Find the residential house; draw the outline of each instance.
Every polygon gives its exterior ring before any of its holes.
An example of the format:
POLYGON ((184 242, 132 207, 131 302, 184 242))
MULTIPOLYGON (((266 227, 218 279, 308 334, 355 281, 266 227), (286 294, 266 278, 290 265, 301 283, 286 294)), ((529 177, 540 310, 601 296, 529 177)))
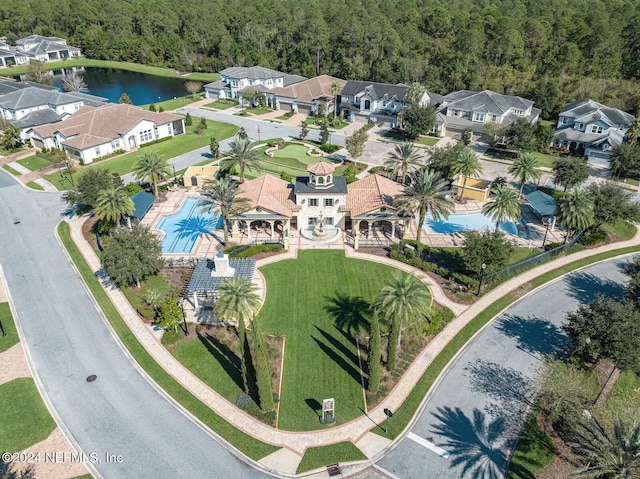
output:
POLYGON ((583 100, 567 104, 559 114, 559 118, 554 135, 552 147, 582 152, 592 162, 606 165, 609 159, 611 150, 623 142, 628 129, 635 119, 633 115, 615 108, 608 107, 592 100, 583 100))
POLYGON ((433 131, 439 136, 460 134, 467 130, 477 134, 483 134, 485 123, 494 122, 507 126, 514 122, 519 118, 524 118, 531 123, 537 122, 541 110, 533 106, 534 102, 517 96, 505 95, 488 90, 480 91, 460 90, 445 95, 436 116, 436 123, 433 131))
POLYGON ((84 164, 91 163, 94 159, 120 151, 128 151, 158 139, 175 136, 184 133, 184 121, 182 116, 165 112, 159 113, 148 111, 136 106, 125 104, 108 104, 98 107, 84 106, 68 118, 58 123, 43 125, 29 129, 27 133, 35 147, 61 148, 67 151, 70 157, 84 164))
MULTIPOLYGON (((398 127, 399 115, 402 109, 411 105, 407 95, 409 87, 403 84, 396 85, 372 82, 350 80, 345 85, 338 99, 340 115, 347 121, 364 123, 371 122, 380 126, 398 127)), ((425 91, 419 103, 423 106, 430 104, 436 106, 443 100, 440 95, 425 91)))
POLYGON ((27 138, 26 132, 29 128, 45 124, 58 122, 63 120, 84 106, 100 106, 107 103, 108 99, 79 92, 59 92, 56 88, 29 82, 0 81, 0 117, 11 122, 15 126, 21 129, 23 139, 27 138), (20 84, 23 88, 11 88, 20 84))
POLYGON ((4 67, 14 65, 23 65, 28 64, 31 59, 38 60, 44 62, 55 61, 70 58, 76 58, 81 56, 81 49, 68 45, 65 39, 57 37, 46 37, 38 35, 31 35, 16 41, 16 46, 10 46, 6 43, 0 42, 0 67, 4 67))
POLYGON ((204 85, 206 98, 217 99, 240 99, 242 96, 241 92, 249 88, 260 91, 267 91, 278 87, 283 88, 307 79, 304 77, 296 75, 291 75, 280 72, 259 66, 252 67, 230 67, 220 72, 221 79, 217 81, 204 85))
POLYGON ((347 186, 345 178, 340 176, 334 176, 335 167, 329 163, 319 162, 308 166, 308 177, 296 177, 294 185, 267 174, 245 182, 239 186, 241 196, 249 199, 251 204, 247 210, 231 218, 233 235, 246 234, 251 239, 251 231, 257 227, 269 232, 274 239, 278 237, 282 238, 286 248, 289 237, 297 231, 304 235, 321 224, 327 229, 346 231, 352 231, 356 249, 358 242, 371 235, 373 229, 378 228, 393 236, 407 230, 410 218, 400 215, 393 207, 393 198, 403 191, 403 185, 379 175, 370 175, 347 186), (395 229, 398 224, 401 228, 395 229))
POLYGON ((276 87, 266 93, 268 104, 278 110, 283 110, 287 112, 311 114, 317 114, 321 105, 325 108, 327 113, 331 113, 335 107, 336 98, 339 92, 332 92, 332 85, 338 84, 341 90, 348 81, 327 75, 322 75, 313 78, 298 82, 286 87, 276 87))

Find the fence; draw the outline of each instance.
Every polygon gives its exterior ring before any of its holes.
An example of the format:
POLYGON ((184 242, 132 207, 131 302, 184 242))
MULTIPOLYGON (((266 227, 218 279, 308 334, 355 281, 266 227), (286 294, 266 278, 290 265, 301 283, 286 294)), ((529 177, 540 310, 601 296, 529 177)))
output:
POLYGON ((577 243, 584 233, 584 229, 576 235, 572 240, 548 251, 543 252, 537 255, 509 266, 499 271, 485 275, 485 279, 488 280, 493 277, 499 275, 503 277, 510 276, 522 270, 527 269, 552 258, 569 249, 577 243))

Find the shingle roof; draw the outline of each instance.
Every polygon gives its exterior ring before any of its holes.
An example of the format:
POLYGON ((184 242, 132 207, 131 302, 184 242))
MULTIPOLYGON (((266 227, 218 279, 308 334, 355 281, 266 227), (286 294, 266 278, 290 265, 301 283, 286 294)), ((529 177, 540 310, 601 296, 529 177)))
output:
POLYGON ((156 199, 156 196, 146 192, 138 192, 130 197, 134 204, 134 210, 132 216, 140 220, 144 217, 151 207, 156 199))
POLYGON ((343 96, 353 96, 365 90, 375 99, 383 98, 385 96, 390 98, 395 97, 402 102, 408 90, 408 86, 403 84, 397 84, 395 85, 382 83, 350 80, 351 81, 347 81, 341 92, 343 96))
POLYGON ((524 196, 525 198, 536 211, 542 216, 552 216, 556 213, 557 207, 557 203, 552 197, 545 193, 539 190, 537 190, 524 196))
POLYGON ((252 80, 265 80, 271 78, 283 78, 284 87, 307 79, 306 77, 295 75, 291 75, 274 70, 259 66, 255 66, 253 67, 232 67, 222 70, 220 74, 228 77, 241 79, 246 78, 252 80))
POLYGON ((85 94, 76 92, 70 93, 60 92, 56 89, 44 89, 39 87, 31 86, 26 88, 20 89, 4 95, 0 96, 0 106, 12 110, 26 109, 44 105, 51 106, 57 106, 74 103, 80 101, 85 103, 90 102, 96 105, 106 103, 107 99, 100 97, 85 94))
POLYGON ((239 185, 239 196, 245 197, 250 199, 252 208, 259 207, 287 217, 292 217, 292 210, 296 208, 293 193, 293 189, 289 183, 283 180, 279 179, 267 174, 265 174, 255 179, 247 181, 239 185))
POLYGON ((560 113, 559 116, 574 118, 576 122, 588 123, 597 119, 602 121, 610 126, 619 125, 630 125, 634 120, 634 116, 618 109, 609 107, 592 100, 584 100, 567 104, 560 113), (598 115, 597 117, 592 115, 598 115))
POLYGON ((325 175, 332 174, 335 170, 334 166, 326 162, 320 162, 314 163, 308 166, 307 169, 308 172, 317 175, 325 175))
POLYGON ((161 113, 151 112, 135 106, 126 104, 108 104, 99 107, 85 106, 62 122, 40 126, 32 129, 43 138, 53 137, 58 131, 68 139, 62 142, 66 145, 81 149, 105 143, 114 139, 120 138, 142 120, 147 120, 159 125, 182 119, 181 116, 165 112, 161 113))
POLYGON ((22 129, 26 129, 45 124, 58 122, 63 118, 53 110, 48 108, 42 109, 33 111, 23 117, 19 120, 12 120, 11 123, 16 127, 22 129))
POLYGON ((444 102, 446 106, 456 109, 475 111, 485 111, 502 115, 512 108, 526 110, 534 104, 534 102, 517 96, 504 95, 487 90, 476 92, 477 91, 459 90, 444 96, 444 102))
POLYGON ((282 97, 290 98, 303 103, 311 103, 316 99, 323 97, 333 98, 334 94, 331 91, 331 85, 335 82, 339 83, 342 89, 348 81, 327 75, 322 75, 285 87, 280 87, 270 90, 271 94, 282 97))
POLYGON ((402 185, 394 181, 380 175, 373 174, 348 185, 347 208, 350 212, 351 216, 355 217, 383 207, 390 207, 393 202, 393 198, 398 195, 403 193, 404 189, 402 185))

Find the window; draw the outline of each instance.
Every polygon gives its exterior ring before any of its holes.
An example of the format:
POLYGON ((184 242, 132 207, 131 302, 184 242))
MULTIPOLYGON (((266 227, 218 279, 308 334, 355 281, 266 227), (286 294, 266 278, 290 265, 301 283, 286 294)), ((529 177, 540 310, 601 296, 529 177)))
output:
POLYGON ((322 185, 325 183, 324 178, 325 177, 317 177, 316 182, 317 184, 322 185))
POLYGON ((167 126, 168 134, 171 135, 173 134, 172 129, 172 124, 168 124, 167 126))
POLYGON ((310 207, 317 207, 318 205, 318 199, 316 198, 310 198, 308 201, 309 208, 310 207))
POLYGON ((487 116, 483 113, 479 113, 475 112, 473 114, 473 121, 482 122, 484 122, 486 117, 487 116))
POLYGON ((153 133, 151 129, 143 131, 139 134, 140 137, 140 142, 143 143, 151 141, 153 138, 153 133))
POLYGON ((492 114, 492 121, 497 122, 499 121, 499 116, 494 114, 493 116, 492 114))
POLYGON ((514 109, 514 114, 519 116, 523 116, 524 114, 524 110, 518 109, 514 109))
POLYGON ((560 117, 560 121, 563 125, 568 123, 568 118, 566 117, 560 117))
POLYGON ((333 207, 334 203, 334 202, 333 198, 325 198, 324 201, 324 206, 327 207, 333 207))
POLYGON ((592 125, 591 129, 591 133, 600 134, 603 132, 603 127, 601 126, 596 125, 592 125))
POLYGON ((313 226, 317 224, 318 217, 309 217, 308 220, 308 224, 311 226, 313 226))
POLYGON ((115 149, 119 149, 120 147, 120 140, 118 139, 116 139, 112 141, 112 148, 115 149))
POLYGON ((101 153, 100 148, 99 146, 95 148, 95 152, 96 156, 100 156, 101 153))
POLYGON ((578 126, 578 130, 583 131, 584 129, 584 125, 583 123, 579 123, 578 126))
POLYGON ((324 224, 330 226, 332 226, 334 223, 334 218, 332 217, 328 217, 324 218, 324 224))

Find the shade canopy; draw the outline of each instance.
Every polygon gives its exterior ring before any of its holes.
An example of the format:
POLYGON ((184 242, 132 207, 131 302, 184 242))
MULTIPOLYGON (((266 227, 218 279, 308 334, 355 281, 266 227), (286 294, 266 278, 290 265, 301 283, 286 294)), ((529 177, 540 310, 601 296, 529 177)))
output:
POLYGON ((156 199, 156 196, 146 192, 138 192, 130 197, 134 204, 134 210, 132 216, 140 220, 144 217, 151 207, 156 199))
POLYGON ((537 190, 524 196, 527 201, 538 214, 542 216, 555 216, 558 204, 552 197, 541 191, 537 190))

